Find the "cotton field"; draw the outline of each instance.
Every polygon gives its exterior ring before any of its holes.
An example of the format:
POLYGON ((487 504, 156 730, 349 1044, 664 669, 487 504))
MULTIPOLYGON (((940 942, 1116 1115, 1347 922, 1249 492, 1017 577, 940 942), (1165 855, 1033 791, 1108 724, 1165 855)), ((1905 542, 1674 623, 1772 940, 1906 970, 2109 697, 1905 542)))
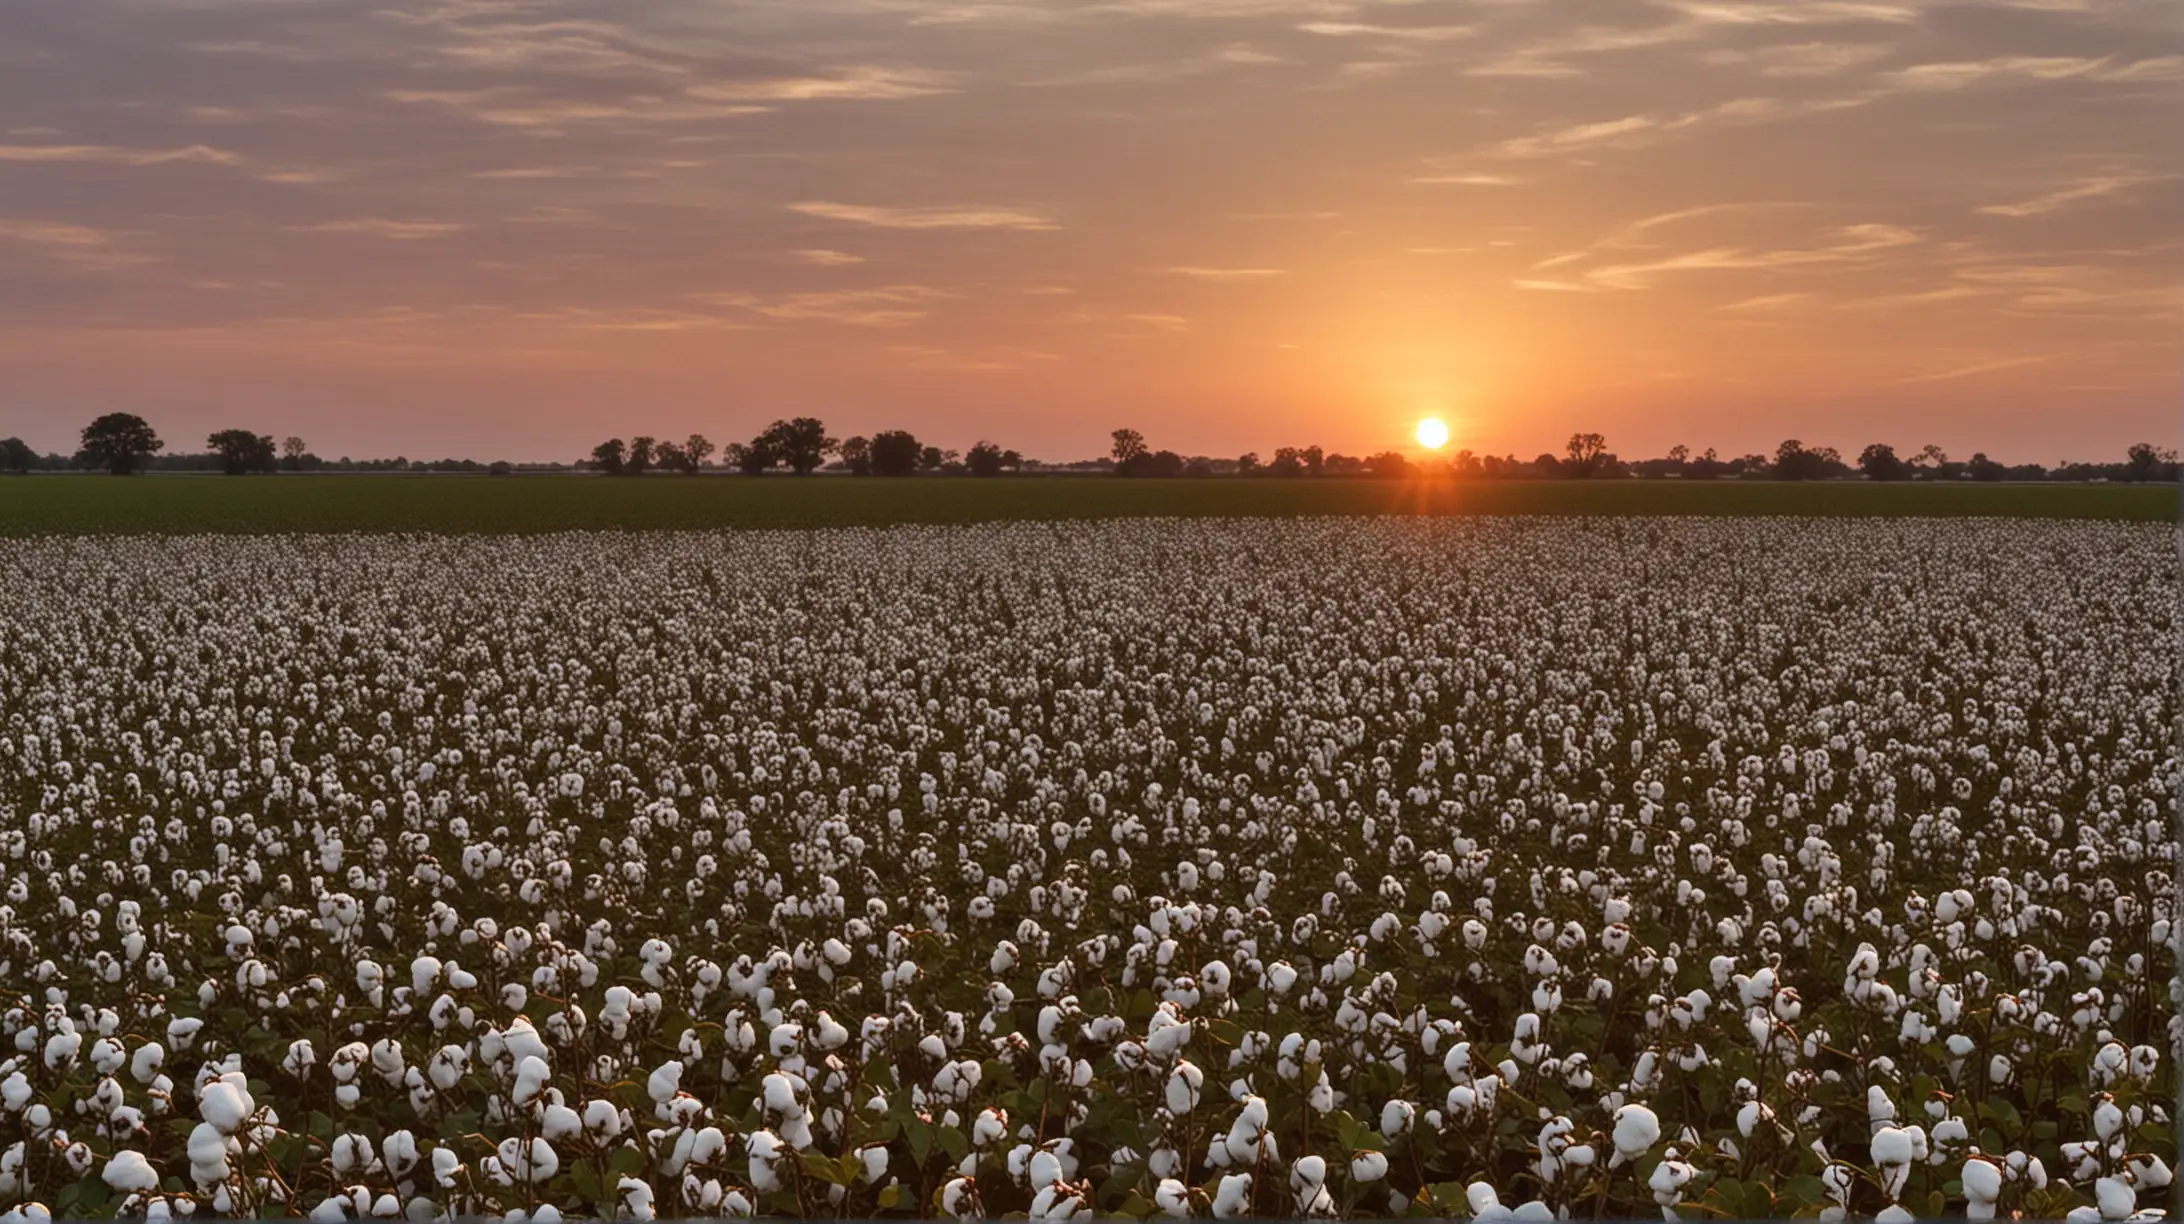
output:
POLYGON ((554 1218, 742 1216, 1146 1217, 2065 1216, 2090 1221, 2173 1214, 2180 1017, 2174 977, 2178 559, 2169 527, 1970 520, 1360 520, 1151 522, 718 535, 80 540, 0 543, 0 1209, 7 1221, 79 1215, 554 1218))

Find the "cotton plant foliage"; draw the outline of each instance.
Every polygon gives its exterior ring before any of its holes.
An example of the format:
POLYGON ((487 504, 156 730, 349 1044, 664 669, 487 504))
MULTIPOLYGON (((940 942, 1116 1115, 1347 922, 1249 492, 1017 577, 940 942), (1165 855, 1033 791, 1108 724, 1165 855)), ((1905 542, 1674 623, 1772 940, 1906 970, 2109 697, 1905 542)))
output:
POLYGON ((0 543, 0 1219, 277 1215, 346 1218, 808 1216, 1460 1217, 1811 1216, 2127 1219, 2175 1206, 2177 553, 2170 530, 2089 521, 1397 520, 1165 521, 757 534, 56 540, 0 543))

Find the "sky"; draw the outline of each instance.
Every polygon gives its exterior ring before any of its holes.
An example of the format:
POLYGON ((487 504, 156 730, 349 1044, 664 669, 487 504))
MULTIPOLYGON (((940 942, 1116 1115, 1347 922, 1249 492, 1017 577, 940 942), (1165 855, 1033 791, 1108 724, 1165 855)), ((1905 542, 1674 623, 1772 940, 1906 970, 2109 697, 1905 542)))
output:
POLYGON ((898 427, 953 448, 984 438, 1052 462, 1098 455, 1121 425, 1184 454, 1403 448, 1421 416, 1446 418, 1456 447, 1530 457, 1588 429, 1631 458, 1682 444, 1742 455, 1791 437, 1853 453, 1870 440, 2020 461, 2118 457, 2133 440, 2175 444, 2184 392, 2184 5, 2157 0, 21 0, 0 5, 0 431, 63 452, 93 414, 140 412, 181 451, 223 426, 303 438, 321 455, 575 459, 607 435, 746 439, 778 416, 821 415, 838 436, 898 427))

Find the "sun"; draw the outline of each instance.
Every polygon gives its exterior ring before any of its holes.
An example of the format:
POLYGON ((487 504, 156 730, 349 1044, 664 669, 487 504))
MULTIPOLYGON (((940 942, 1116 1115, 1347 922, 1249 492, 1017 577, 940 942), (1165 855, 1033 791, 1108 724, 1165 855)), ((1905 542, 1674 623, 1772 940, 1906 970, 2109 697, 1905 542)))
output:
POLYGON ((1450 436, 1448 426, 1438 418, 1429 417, 1419 421, 1415 431, 1416 440, 1423 447, 1429 450, 1438 450, 1446 445, 1450 436))

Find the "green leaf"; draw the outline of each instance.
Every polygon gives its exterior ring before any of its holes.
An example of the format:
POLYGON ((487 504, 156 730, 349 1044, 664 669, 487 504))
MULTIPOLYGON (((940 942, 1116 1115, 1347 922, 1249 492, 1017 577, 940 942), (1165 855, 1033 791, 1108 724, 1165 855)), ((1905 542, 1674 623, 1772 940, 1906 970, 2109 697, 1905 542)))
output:
POLYGON ((878 1207, 883 1210, 894 1210, 900 1206, 904 1196, 904 1188, 899 1184, 889 1184, 881 1190, 878 1196, 878 1207))
POLYGON ((852 1175, 845 1174, 837 1161, 816 1152, 807 1151, 799 1155, 799 1162, 805 1174, 829 1185, 849 1186, 852 1175))
POLYGON ((954 1161, 959 1163, 969 1152, 969 1138, 961 1129, 952 1127, 940 1127, 938 1131, 938 1141, 954 1161))
POLYGON ((586 1160, 573 1163, 570 1172, 571 1183, 579 1197, 587 1204, 599 1204, 603 1199, 600 1177, 596 1168, 586 1160))
POLYGON ((642 1152, 633 1147, 623 1147, 614 1151, 608 1158, 608 1168, 617 1178, 640 1175, 644 1168, 645 1160, 642 1152))

